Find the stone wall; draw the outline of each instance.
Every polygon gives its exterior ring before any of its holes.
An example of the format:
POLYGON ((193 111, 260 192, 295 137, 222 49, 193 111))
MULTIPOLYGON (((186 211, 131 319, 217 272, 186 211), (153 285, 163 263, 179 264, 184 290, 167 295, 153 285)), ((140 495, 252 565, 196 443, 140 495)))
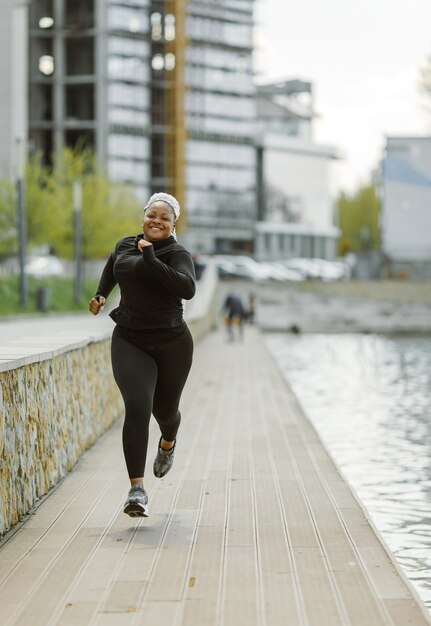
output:
POLYGON ((6 371, 0 372, 0 534, 6 531, 31 509, 35 502, 62 478, 74 465, 84 451, 110 426, 123 410, 123 403, 112 375, 110 356, 110 339, 104 339, 44 360, 6 371))

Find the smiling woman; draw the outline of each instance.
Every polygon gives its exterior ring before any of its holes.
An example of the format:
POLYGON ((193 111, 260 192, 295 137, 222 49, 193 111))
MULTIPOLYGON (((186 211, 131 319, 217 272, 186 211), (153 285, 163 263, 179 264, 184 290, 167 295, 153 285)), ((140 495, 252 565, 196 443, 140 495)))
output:
POLYGON ((179 204, 174 197, 164 193, 158 193, 153 195, 144 210, 143 231, 144 229, 143 238, 138 243, 138 248, 141 250, 152 242, 161 240, 171 236, 175 236, 175 223, 180 213, 180 209, 179 204))
POLYGON ((179 408, 180 397, 191 367, 194 342, 183 318, 182 299, 191 299, 195 292, 195 276, 193 262, 190 253, 177 243, 175 236, 175 224, 180 214, 180 207, 177 199, 165 192, 152 195, 144 210, 143 232, 120 240, 106 263, 96 294, 89 302, 90 313, 97 315, 117 282, 121 292, 120 305, 109 314, 116 324, 112 338, 111 356, 114 376, 125 402, 125 418, 123 430, 123 448, 131 486, 123 511, 133 517, 148 517, 148 498, 144 488, 144 479, 150 418, 152 413, 160 426, 161 436, 153 466, 155 477, 164 477, 172 467, 177 434, 181 419, 179 408))

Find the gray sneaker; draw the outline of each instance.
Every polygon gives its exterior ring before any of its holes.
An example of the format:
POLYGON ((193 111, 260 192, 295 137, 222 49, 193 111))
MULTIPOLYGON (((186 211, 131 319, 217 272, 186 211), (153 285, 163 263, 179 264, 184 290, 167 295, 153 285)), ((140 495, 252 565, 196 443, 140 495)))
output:
POLYGON ((148 517, 148 497, 146 492, 140 483, 133 485, 129 492, 128 497, 124 506, 124 513, 125 513, 132 517, 148 517))
POLYGON ((160 438, 158 447, 158 451, 153 464, 153 472, 156 477, 161 478, 165 476, 170 470, 173 464, 176 443, 176 439, 172 449, 167 451, 161 448, 161 438, 160 438))

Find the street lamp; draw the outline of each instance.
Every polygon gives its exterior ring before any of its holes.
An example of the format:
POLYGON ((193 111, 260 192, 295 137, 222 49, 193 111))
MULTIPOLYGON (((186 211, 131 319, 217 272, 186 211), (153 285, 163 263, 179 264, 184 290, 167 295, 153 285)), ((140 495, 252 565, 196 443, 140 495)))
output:
POLYGON ((80 303, 82 295, 82 264, 81 241, 81 225, 82 203, 82 185, 80 181, 74 181, 73 186, 73 211, 74 233, 74 251, 75 271, 74 294, 74 300, 76 304, 80 303))
POLYGON ((26 307, 28 300, 28 295, 27 278, 25 272, 26 244, 27 235, 26 220, 25 191, 24 177, 25 163, 25 143, 23 139, 17 138, 17 153, 18 151, 17 167, 16 198, 18 242, 19 279, 19 301, 21 306, 26 307))

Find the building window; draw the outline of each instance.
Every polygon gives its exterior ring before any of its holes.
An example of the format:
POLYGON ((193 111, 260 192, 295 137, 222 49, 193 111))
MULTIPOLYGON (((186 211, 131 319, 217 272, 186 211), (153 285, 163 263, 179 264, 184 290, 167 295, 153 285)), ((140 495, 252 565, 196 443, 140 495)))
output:
POLYGON ((31 85, 29 96, 30 102, 30 116, 32 121, 52 121, 53 117, 53 88, 51 84, 44 84, 36 83, 31 85))
POLYGON ((93 130, 89 129, 78 129, 74 130, 67 130, 65 134, 65 139, 66 145, 73 148, 77 148, 82 149, 89 148, 94 149, 95 145, 95 134, 93 130))
POLYGON ((38 0, 30 3, 30 23, 32 28, 39 28, 45 30, 51 28, 54 24, 54 18, 53 0, 38 0))
POLYGON ((70 0, 64 3, 65 7, 64 24, 66 28, 92 28, 94 25, 94 0, 76 0, 70 1, 70 0))
POLYGON ((146 14, 141 8, 133 7, 119 7, 115 6, 108 9, 108 27, 112 30, 116 31, 121 30, 131 33, 144 33, 148 31, 147 19, 146 14))
POLYGON ((81 85, 66 85, 66 117, 68 121, 75 120, 93 120, 95 116, 94 105, 94 86, 91 84, 85 84, 81 85))
POLYGON ((94 51, 94 39, 91 37, 75 37, 67 39, 66 43, 66 76, 87 75, 93 75, 95 70, 94 51))
POLYGON ((142 136, 131 135, 125 134, 111 134, 108 138, 108 154, 111 156, 135 158, 144 160, 149 158, 149 138, 142 136))
POLYGON ((55 63, 53 51, 53 39, 48 37, 35 37, 31 39, 30 61, 32 74, 37 75, 40 73, 48 77, 54 75, 55 63))
POLYGON ((119 105, 129 108, 144 109, 149 107, 149 89, 145 86, 134 84, 118 82, 111 82, 108 86, 108 100, 109 104, 119 105))
POLYGON ((109 78, 116 79, 145 82, 149 79, 149 73, 147 60, 140 57, 132 56, 123 56, 111 55, 108 59, 108 70, 109 78))

